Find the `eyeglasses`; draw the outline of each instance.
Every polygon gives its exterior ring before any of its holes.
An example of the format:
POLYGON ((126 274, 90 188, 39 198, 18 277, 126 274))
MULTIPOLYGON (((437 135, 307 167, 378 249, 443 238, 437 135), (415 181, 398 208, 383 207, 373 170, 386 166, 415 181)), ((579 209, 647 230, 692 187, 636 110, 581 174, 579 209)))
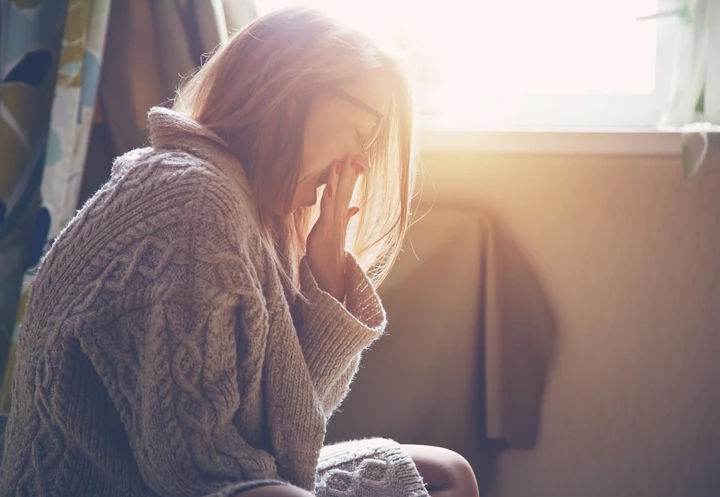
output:
POLYGON ((374 126, 362 146, 362 152, 366 157, 370 148, 378 138, 384 122, 385 116, 359 99, 348 93, 334 86, 329 86, 328 90, 335 95, 353 104, 374 115, 376 119, 374 126))

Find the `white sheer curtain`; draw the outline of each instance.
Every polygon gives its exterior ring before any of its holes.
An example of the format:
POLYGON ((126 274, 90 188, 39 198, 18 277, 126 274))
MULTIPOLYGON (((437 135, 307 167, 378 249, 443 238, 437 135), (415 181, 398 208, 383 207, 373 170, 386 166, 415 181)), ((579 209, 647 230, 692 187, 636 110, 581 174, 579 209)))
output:
POLYGON ((679 15, 671 98, 659 121, 660 127, 680 127, 683 134, 683 168, 686 177, 713 172, 720 172, 720 57, 716 56, 720 49, 720 0, 684 0, 675 12, 679 15))

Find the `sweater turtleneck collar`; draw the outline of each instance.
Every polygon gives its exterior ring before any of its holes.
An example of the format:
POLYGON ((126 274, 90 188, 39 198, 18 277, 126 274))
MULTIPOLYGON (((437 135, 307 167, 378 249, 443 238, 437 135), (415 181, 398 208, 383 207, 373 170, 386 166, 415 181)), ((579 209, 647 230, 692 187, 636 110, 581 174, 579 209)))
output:
POLYGON ((210 129, 183 113, 161 106, 152 106, 147 114, 147 126, 149 134, 149 144, 155 149, 178 149, 187 151, 212 162, 218 165, 225 165, 240 173, 243 183, 248 184, 244 169, 223 139, 210 129))

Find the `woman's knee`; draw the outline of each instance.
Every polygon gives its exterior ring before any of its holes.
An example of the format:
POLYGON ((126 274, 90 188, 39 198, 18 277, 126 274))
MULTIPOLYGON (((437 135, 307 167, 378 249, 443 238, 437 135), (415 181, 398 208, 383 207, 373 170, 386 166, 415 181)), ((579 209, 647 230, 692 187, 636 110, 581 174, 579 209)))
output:
POLYGON ((449 451, 447 458, 454 474, 462 478, 467 478, 475 480, 476 476, 472 467, 468 460, 465 457, 458 453, 453 451, 449 451))
POLYGON ((461 489, 471 495, 477 492, 477 482, 475 473, 470 463, 460 454, 447 448, 435 446, 408 444, 402 446, 408 451, 426 482, 436 489, 461 489))
POLYGON ((452 476, 453 482, 453 487, 459 495, 470 497, 479 496, 479 491, 477 479, 474 471, 467 459, 458 453, 453 451, 449 451, 446 456, 446 460, 452 476))
POLYGON ((313 494, 299 487, 288 485, 274 484, 272 485, 267 485, 242 492, 239 495, 243 497, 314 497, 313 494))

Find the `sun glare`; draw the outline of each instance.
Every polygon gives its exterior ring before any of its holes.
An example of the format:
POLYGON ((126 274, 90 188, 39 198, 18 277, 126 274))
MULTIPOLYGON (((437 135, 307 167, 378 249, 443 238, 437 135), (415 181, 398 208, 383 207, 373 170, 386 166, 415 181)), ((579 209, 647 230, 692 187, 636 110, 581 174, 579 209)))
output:
POLYGON ((262 13, 284 5, 301 4, 321 8, 341 20, 366 32, 382 46, 397 47, 411 55, 415 84, 423 113, 431 114, 441 109, 444 114, 468 112, 474 104, 484 105, 495 96, 506 98, 531 95, 607 95, 652 94, 655 88, 657 28, 655 21, 637 22, 637 17, 658 11, 658 0, 515 0, 511 2, 447 0, 441 3, 412 0, 365 0, 361 1, 321 0, 296 1, 266 0, 258 3, 262 13))

